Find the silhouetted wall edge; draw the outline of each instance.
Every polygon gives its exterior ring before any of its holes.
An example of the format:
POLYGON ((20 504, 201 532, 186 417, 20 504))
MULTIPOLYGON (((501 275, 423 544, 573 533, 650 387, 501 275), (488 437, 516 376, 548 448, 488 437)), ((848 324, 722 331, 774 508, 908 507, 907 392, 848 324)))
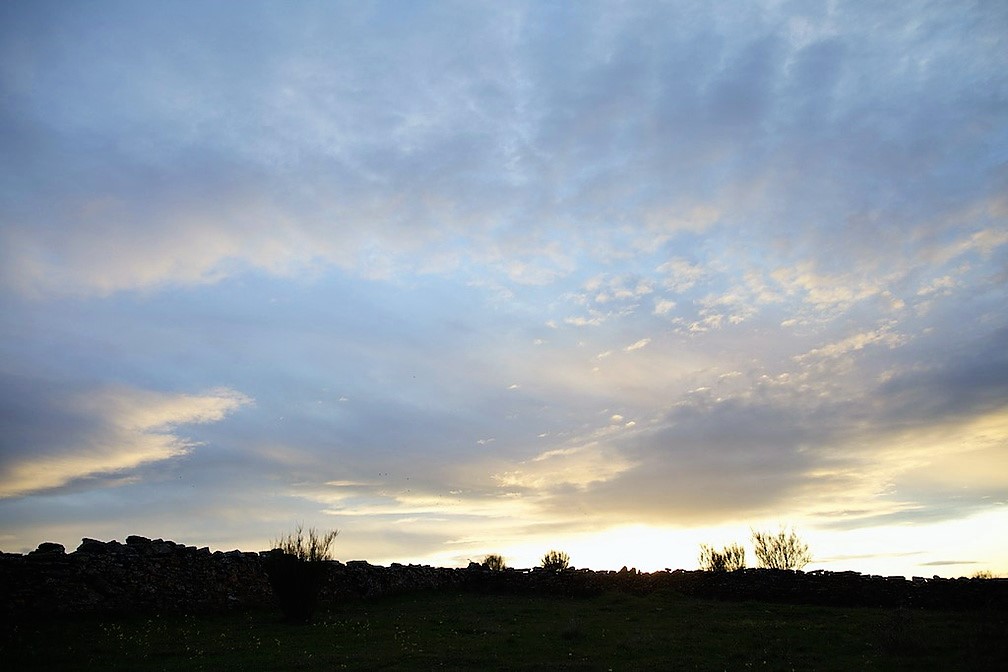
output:
MULTIPOLYGON (((677 570, 647 573, 624 569, 618 572, 579 569, 551 572, 539 569, 492 572, 473 562, 466 569, 394 564, 388 567, 372 565, 364 561, 330 562, 321 604, 351 597, 369 597, 428 590, 457 590, 527 594, 585 596, 613 590, 642 594, 664 591, 706 598, 785 602, 823 605, 971 609, 1005 609, 1008 605, 1008 580, 881 577, 849 572, 797 572, 750 569, 727 573, 677 570)), ((52 614, 205 612, 271 606, 273 598, 263 566, 262 552, 217 551, 131 535, 124 543, 84 539, 75 552, 68 553, 58 544, 45 543, 29 554, 0 554, 0 600, 5 618, 52 614)))

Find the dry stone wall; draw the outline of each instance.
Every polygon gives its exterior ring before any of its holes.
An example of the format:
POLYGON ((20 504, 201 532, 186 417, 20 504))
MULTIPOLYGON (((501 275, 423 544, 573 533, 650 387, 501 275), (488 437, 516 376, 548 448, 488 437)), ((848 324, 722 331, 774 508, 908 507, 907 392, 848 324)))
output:
MULTIPOLYGON (((543 595, 587 596, 611 590, 645 594, 662 591, 706 598, 756 600, 828 605, 976 609, 1008 609, 1008 580, 950 579, 867 576, 852 572, 798 572, 755 570, 721 573, 682 570, 644 573, 626 569, 616 572, 569 569, 558 573, 539 569, 492 572, 475 563, 464 569, 394 564, 386 568, 361 561, 330 562, 321 598, 322 605, 349 598, 367 598, 414 591, 446 590, 543 595)), ((124 543, 84 539, 76 551, 69 553, 59 544, 45 543, 27 555, 0 553, 0 615, 7 618, 56 614, 113 613, 202 612, 270 606, 274 600, 262 559, 265 552, 217 551, 131 535, 124 543)))
POLYGON ((0 594, 6 615, 25 613, 147 612, 160 611, 203 611, 260 604, 271 599, 271 592, 258 554, 236 551, 211 553, 208 548, 200 548, 130 535, 125 544, 84 539, 75 552, 67 553, 62 545, 45 543, 27 555, 3 554, 0 558, 0 594))

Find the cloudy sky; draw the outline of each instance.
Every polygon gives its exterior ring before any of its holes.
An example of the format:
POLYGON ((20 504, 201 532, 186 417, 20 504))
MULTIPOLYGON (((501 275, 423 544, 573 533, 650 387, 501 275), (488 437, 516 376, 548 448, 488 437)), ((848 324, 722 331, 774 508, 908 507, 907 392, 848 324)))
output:
POLYGON ((48 539, 75 549, 81 537, 121 540, 134 533, 219 549, 261 550, 296 523, 339 529, 338 558, 459 565, 497 551, 513 565, 530 567, 550 547, 568 551, 577 567, 695 568, 699 543, 747 542, 750 529, 794 523, 812 546, 815 568, 931 576, 1008 571, 1008 85, 1008 4, 997 2, 767 2, 666 2, 4 2, 0 14, 0 549, 21 553, 48 539))

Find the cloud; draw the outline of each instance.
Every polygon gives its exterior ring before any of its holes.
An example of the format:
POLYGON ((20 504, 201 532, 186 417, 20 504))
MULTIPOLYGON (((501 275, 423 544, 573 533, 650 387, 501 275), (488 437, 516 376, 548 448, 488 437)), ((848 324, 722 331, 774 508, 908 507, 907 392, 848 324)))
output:
MULTIPOLYGON (((993 335, 963 345, 961 353, 930 369, 917 366, 868 382, 864 376, 875 364, 870 358, 855 362, 851 370, 814 372, 773 377, 735 370, 708 374, 709 384, 670 401, 663 415, 609 440, 629 465, 612 477, 583 485, 576 493, 560 484, 542 489, 544 509, 556 517, 573 508, 586 511, 596 520, 634 520, 654 523, 711 524, 776 516, 787 510, 826 529, 850 529, 907 522, 934 522, 972 515, 1008 498, 1008 484, 999 468, 1008 431, 1005 422, 1001 337, 993 335), (848 379, 858 384, 856 397, 843 392, 848 379)), ((869 343, 887 343, 887 330, 877 333, 841 339, 828 356, 841 356, 869 343)), ((929 347, 927 342, 914 341, 900 347, 911 351, 929 347)), ((930 358, 920 353, 906 352, 911 361, 930 358)))
POLYGON ((732 325, 739 324, 756 313, 756 308, 752 299, 739 292, 733 290, 720 295, 713 295, 705 297, 699 301, 701 306, 700 314, 703 319, 703 324, 715 327, 720 327, 724 321, 732 325))
POLYGON ((627 352, 631 352, 643 349, 649 345, 652 340, 648 337, 641 339, 623 349, 627 352))
POLYGON ((48 408, 44 405, 54 401, 53 396, 37 396, 41 390, 31 381, 15 381, 13 388, 30 389, 35 394, 33 402, 6 398, 11 429, 8 437, 0 483, 0 498, 9 498, 58 488, 72 482, 95 477, 127 477, 139 467, 186 454, 199 444, 179 435, 176 428, 186 425, 218 422, 231 412, 252 402, 247 397, 230 389, 216 389, 200 395, 168 394, 122 387, 109 387, 78 393, 64 398, 60 407, 48 408), (76 429, 75 433, 64 435, 33 426, 39 416, 76 429), (24 444, 19 441, 30 437, 43 440, 24 444))
POLYGON ((656 270, 665 276, 663 284, 668 289, 676 293, 681 293, 693 287, 706 273, 704 269, 697 264, 693 264, 683 259, 677 259, 663 263, 656 270))
POLYGON ((847 337, 838 342, 832 343, 815 348, 807 352, 794 357, 795 361, 802 363, 825 359, 836 359, 853 352, 859 351, 871 345, 880 344, 893 348, 897 347, 906 342, 906 337, 900 334, 892 332, 890 327, 882 327, 875 330, 857 333, 847 337))
MULTIPOLYGON (((656 27, 682 24, 678 5, 641 12, 605 11, 593 20, 536 6, 475 7, 418 9, 411 20, 425 28, 411 32, 376 7, 340 13, 302 8, 278 22, 268 6, 252 5, 242 20, 208 11, 194 30, 189 5, 161 9, 157 21, 139 8, 117 12, 103 6, 101 30, 89 19, 56 12, 37 22, 28 11, 12 12, 5 34, 7 123, 32 140, 10 145, 8 185, 18 197, 5 203, 3 285, 23 293, 108 294, 124 290, 211 283, 252 270, 281 275, 334 266, 377 279, 417 272, 452 273, 479 263, 515 284, 550 285, 576 271, 586 259, 608 261, 656 253, 685 236, 718 235, 747 212, 747 232, 787 236, 800 248, 830 240, 830 263, 884 263, 872 236, 900 237, 921 220, 884 216, 955 188, 970 192, 944 209, 962 219, 1001 218, 995 204, 978 210, 969 205, 990 200, 990 179, 942 181, 934 168, 915 183, 899 181, 890 198, 865 187, 910 165, 936 166, 959 148, 980 172, 992 165, 985 138, 996 124, 966 80, 996 66, 980 45, 919 42, 915 32, 880 37, 857 26, 896 23, 893 13, 877 9, 863 13, 843 9, 778 16, 781 8, 763 8, 744 19, 697 12, 689 34, 656 27), (579 37, 558 42, 532 27, 547 21, 579 37), (891 79, 906 62, 929 63, 893 88, 891 79), (890 129, 888 110, 908 112, 903 136, 890 129), (377 28, 397 49, 379 49, 363 26, 377 28), (251 54, 246 45, 260 42, 264 25, 272 26, 268 47, 251 54), (917 132, 936 141, 925 153, 907 140, 917 132), (55 44, 74 46, 62 57, 52 56, 55 44), (957 99, 973 119, 947 107, 957 99), (529 222, 552 234, 534 236, 529 222), (974 133, 955 132, 970 120, 974 133)), ((813 305, 848 305, 874 291, 871 283, 836 283, 837 275, 802 267, 779 278, 787 291, 802 292, 813 305)), ((658 263, 669 289, 679 294, 697 282, 699 265, 679 259, 658 263)), ((999 245, 998 229, 987 227, 967 244, 986 252, 999 245)), ((948 19, 921 13, 919 35, 948 19)))
POLYGON ((570 325, 579 327, 592 326, 597 326, 608 320, 608 315, 602 313, 591 309, 588 316, 575 315, 564 318, 564 323, 570 325))
POLYGON ((659 209, 646 212, 644 216, 644 226, 641 232, 642 241, 638 244, 641 249, 652 250, 683 232, 699 233, 705 231, 717 222, 721 214, 720 210, 711 204, 663 210, 659 209))
POLYGON ((593 484, 610 480, 634 465, 617 451, 597 443, 584 445, 550 450, 539 455, 515 469, 496 474, 494 479, 500 488, 539 491, 557 488, 572 487, 582 490, 593 484))
POLYGON ((661 299, 655 301, 655 306, 653 311, 655 315, 667 315, 673 311, 677 305, 675 301, 665 299, 661 299))
POLYGON ((875 436, 860 435, 836 448, 845 456, 844 479, 849 482, 850 490, 816 506, 816 515, 823 516, 823 526, 846 529, 896 523, 947 520, 967 516, 987 509, 993 501, 1003 501, 1008 494, 1008 480, 1001 476, 1003 459, 1001 447, 1008 438, 1007 408, 958 419, 938 420, 906 429, 895 430, 879 427, 875 436), (843 505, 854 506, 857 500, 872 502, 872 506, 859 510, 843 510, 843 505))
POLYGON ((960 516, 1005 500, 995 470, 1005 396, 1005 288, 1008 282, 1004 156, 1005 10, 993 2, 949 9, 929 3, 756 3, 728 13, 700 4, 506 4, 298 6, 251 2, 238 15, 224 7, 100 3, 84 13, 22 3, 0 8, 0 308, 3 312, 4 528, 24 529, 68 509, 109 530, 134 500, 160 512, 159 496, 194 515, 258 516, 274 525, 319 514, 351 522, 383 554, 489 536, 486 520, 514 519, 501 534, 616 524, 720 521, 788 511, 832 529, 960 516))
MULTIPOLYGON (((989 412, 1000 408, 1008 396, 1008 379, 1004 378, 1008 370, 1008 325, 999 327, 968 338, 945 341, 946 336, 934 330, 900 350, 909 349, 910 364, 894 368, 881 381, 878 392, 891 410, 902 422, 911 423, 927 419, 934 421, 963 416, 969 417, 979 412, 989 412)), ((953 331, 954 316, 946 314, 935 318, 945 321, 953 331)))
POLYGON ((820 310, 842 311, 848 309, 856 303, 870 297, 877 295, 881 290, 877 284, 843 276, 831 276, 815 273, 807 266, 796 268, 781 268, 774 271, 771 276, 787 294, 797 294, 806 302, 820 310))
POLYGON ((950 275, 946 275, 934 279, 926 285, 920 288, 917 292, 917 296, 929 296, 935 294, 940 294, 944 296, 951 296, 951 290, 955 288, 959 283, 950 275))

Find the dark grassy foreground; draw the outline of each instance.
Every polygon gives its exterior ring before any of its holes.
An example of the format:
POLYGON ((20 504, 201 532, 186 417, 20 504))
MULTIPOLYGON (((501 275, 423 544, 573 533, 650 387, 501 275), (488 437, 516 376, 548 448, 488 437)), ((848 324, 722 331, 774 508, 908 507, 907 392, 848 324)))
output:
POLYGON ((355 670, 744 670, 999 670, 1008 669, 1008 615, 1005 611, 985 612, 914 611, 893 609, 812 607, 763 603, 722 602, 658 594, 642 597, 613 593, 590 599, 462 594, 417 594, 348 603, 319 614, 311 626, 284 624, 276 613, 262 612, 207 616, 113 617, 68 618, 9 626, 3 635, 0 661, 9 670, 355 670))

